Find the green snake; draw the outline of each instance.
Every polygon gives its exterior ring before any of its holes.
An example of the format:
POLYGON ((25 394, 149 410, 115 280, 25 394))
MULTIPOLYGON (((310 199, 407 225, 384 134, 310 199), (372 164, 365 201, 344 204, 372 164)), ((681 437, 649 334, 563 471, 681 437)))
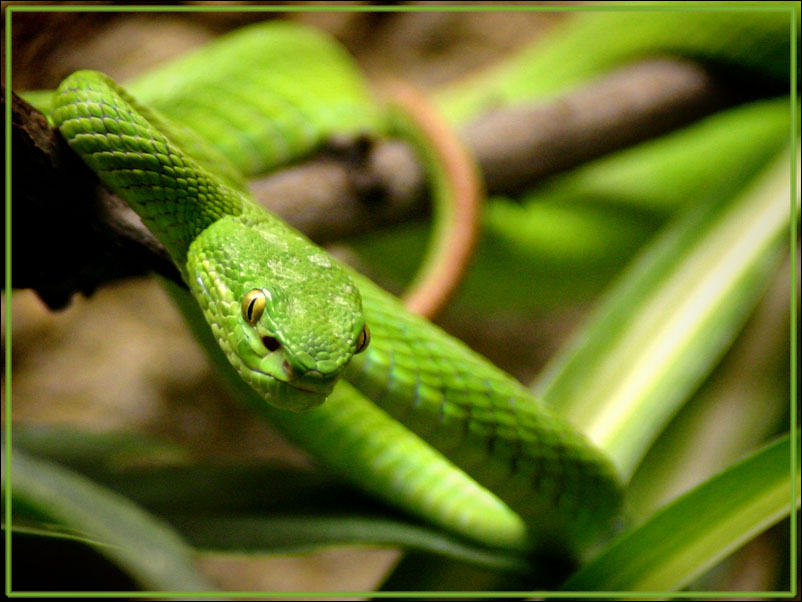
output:
MULTIPOLYGON (((397 299, 337 260, 253 202, 243 179, 296 160, 335 134, 388 130, 385 111, 374 100, 349 56, 321 33, 287 23, 267 23, 246 28, 137 80, 124 90, 102 73, 81 70, 63 80, 51 102, 50 115, 64 137, 107 187, 126 200, 169 251, 195 301, 182 291, 172 292, 197 333, 239 394, 324 462, 364 488, 433 523, 489 545, 525 549, 549 545, 574 550, 608 532, 622 505, 622 482, 608 458, 563 419, 542 405, 525 387, 459 341, 407 310, 397 299)), ((452 114, 474 112, 485 100, 452 104, 452 114)), ((501 74, 497 91, 510 79, 501 74)), ((561 74, 570 81, 571 68, 561 74)))

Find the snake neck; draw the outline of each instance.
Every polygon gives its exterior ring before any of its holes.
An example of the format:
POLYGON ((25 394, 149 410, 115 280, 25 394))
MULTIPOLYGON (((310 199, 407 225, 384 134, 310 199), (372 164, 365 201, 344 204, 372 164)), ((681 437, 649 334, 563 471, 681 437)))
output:
POLYGON ((222 178, 212 167, 215 157, 194 139, 192 133, 166 122, 154 111, 140 104, 104 74, 92 71, 78 71, 62 81, 54 99, 53 119, 70 146, 97 175, 103 183, 127 202, 166 248, 185 277, 188 247, 202 231, 226 215, 241 215, 250 203, 237 188, 239 183, 222 178))

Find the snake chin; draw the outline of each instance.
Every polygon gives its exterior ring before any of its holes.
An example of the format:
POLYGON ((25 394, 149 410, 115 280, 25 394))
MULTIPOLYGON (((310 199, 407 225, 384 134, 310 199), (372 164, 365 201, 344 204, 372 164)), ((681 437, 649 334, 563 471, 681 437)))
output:
POLYGON ((271 405, 277 408, 297 412, 302 412, 310 410, 321 405, 331 393, 337 380, 331 381, 322 386, 315 383, 315 389, 304 386, 306 383, 301 383, 282 381, 271 375, 256 369, 247 368, 248 375, 242 374, 246 381, 271 405))

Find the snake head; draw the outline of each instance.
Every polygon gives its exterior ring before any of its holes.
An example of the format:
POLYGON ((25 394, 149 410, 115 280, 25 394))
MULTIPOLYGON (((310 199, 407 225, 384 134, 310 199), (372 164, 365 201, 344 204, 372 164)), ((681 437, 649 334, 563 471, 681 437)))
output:
POLYGON ((271 216, 259 212, 242 216, 226 216, 208 227, 190 244, 186 274, 188 284, 221 347, 240 376, 270 404, 280 408, 303 411, 320 405, 330 393, 351 357, 368 346, 369 334, 362 312, 361 298, 357 287, 341 267, 324 252, 271 216))

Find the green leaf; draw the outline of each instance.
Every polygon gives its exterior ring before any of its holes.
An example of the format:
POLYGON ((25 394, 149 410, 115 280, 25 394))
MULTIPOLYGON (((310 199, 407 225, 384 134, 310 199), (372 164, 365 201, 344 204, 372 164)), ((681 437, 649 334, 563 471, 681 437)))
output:
POLYGON ((45 460, 49 460, 90 475, 104 469, 112 471, 127 467, 173 464, 188 460, 190 456, 189 452, 173 442, 141 432, 120 430, 102 431, 58 425, 14 423, 12 427, 12 439, 14 447, 45 460))
MULTIPOLYGON (((78 469, 95 482, 138 504, 173 527, 194 547, 202 551, 260 554, 294 553, 323 547, 349 545, 391 546, 420 551, 501 572, 526 573, 532 568, 525 558, 512 552, 486 548, 401 514, 349 486, 333 476, 317 471, 270 464, 196 464, 166 465, 147 463, 140 466, 122 462, 101 462, 100 458, 125 458, 132 447, 132 433, 85 433, 75 430, 14 426, 14 443, 24 451, 43 450, 48 458, 78 469), (94 464, 87 462, 93 453, 96 460, 94 464)), ((99 540, 89 541, 67 525, 55 524, 37 513, 23 522, 15 519, 15 529, 100 544, 99 540)))
POLYGON ((790 155, 784 153, 734 200, 700 208, 670 227, 643 252, 612 289, 590 323, 576 335, 572 343, 548 365, 535 387, 544 401, 565 416, 609 454, 627 479, 653 441, 711 370, 737 334, 774 273, 787 239, 790 215, 790 155))
MULTIPOLYGON (((381 586, 380 591, 385 592, 427 592, 471 592, 522 591, 534 589, 530 583, 550 584, 552 589, 558 584, 568 568, 558 560, 541 557, 531 563, 530 572, 526 575, 494 571, 458 560, 420 551, 412 551, 405 554, 386 577, 381 586)), ((545 585, 536 589, 548 589, 545 585)))
POLYGON ((789 11, 767 11, 756 6, 756 10, 742 10, 749 7, 740 2, 740 11, 714 1, 700 10, 699 3, 651 2, 647 5, 633 1, 629 7, 621 3, 595 3, 594 10, 575 15, 559 24, 517 54, 483 73, 445 89, 438 96, 439 107, 453 122, 462 123, 490 110, 547 97, 587 81, 618 66, 648 57, 675 54, 725 65, 734 64, 761 71, 775 78, 786 78, 789 73, 791 8, 799 3, 785 3, 789 11), (695 36, 693 31, 717 31, 716 36, 695 36), (670 5, 686 10, 659 10, 670 5), (630 35, 609 35, 626 30, 630 35), (760 39, 759 45, 746 42, 760 39))
POLYGON ((213 591, 213 586, 196 568, 192 551, 175 532, 161 521, 151 516, 127 499, 93 482, 81 475, 57 465, 31 456, 19 449, 11 449, 11 476, 2 485, 11 487, 12 511, 17 506, 58 523, 62 532, 91 543, 104 555, 130 574, 145 589, 161 591, 213 591))
POLYGON ((532 571, 532 567, 524 557, 513 553, 481 547, 434 528, 416 523, 409 519, 361 514, 333 514, 320 511, 306 515, 298 514, 209 516, 197 515, 164 517, 173 525, 197 548, 205 551, 256 554, 280 554, 302 552, 326 547, 346 545, 396 547, 424 552, 433 557, 451 559, 468 565, 502 573, 526 574, 532 571))
POLYGON ((786 261, 776 274, 773 283, 731 350, 700 390, 682 409, 656 441, 632 477, 627 495, 630 514, 639 522, 676 497, 719 472, 773 437, 787 430, 791 380, 789 356, 790 342, 790 314, 788 310, 790 261, 786 261))
MULTIPOLYGON (((792 481, 794 489, 795 505, 799 504, 799 465, 793 482, 791 478, 791 436, 785 436, 681 497, 658 513, 641 526, 619 538, 566 582, 562 589, 569 591, 672 591, 684 586, 756 535, 789 514, 792 503, 792 481)), ((797 451, 800 442, 798 432, 795 441, 797 451)))

